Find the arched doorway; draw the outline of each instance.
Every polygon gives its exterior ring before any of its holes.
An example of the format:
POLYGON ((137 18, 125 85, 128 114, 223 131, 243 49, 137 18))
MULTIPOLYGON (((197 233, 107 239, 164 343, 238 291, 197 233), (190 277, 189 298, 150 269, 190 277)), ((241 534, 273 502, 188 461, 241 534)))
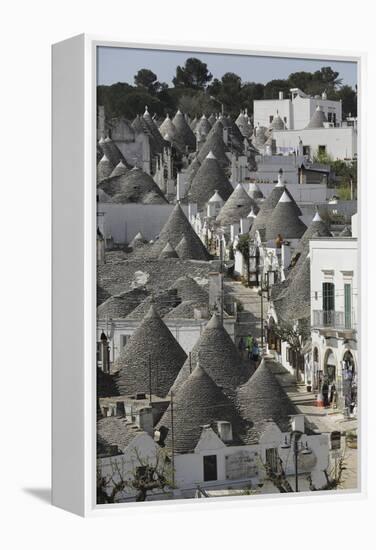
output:
POLYGON ((337 369, 336 360, 333 351, 330 349, 328 349, 325 355, 324 364, 324 378, 326 378, 328 383, 330 384, 334 383, 336 379, 337 369))

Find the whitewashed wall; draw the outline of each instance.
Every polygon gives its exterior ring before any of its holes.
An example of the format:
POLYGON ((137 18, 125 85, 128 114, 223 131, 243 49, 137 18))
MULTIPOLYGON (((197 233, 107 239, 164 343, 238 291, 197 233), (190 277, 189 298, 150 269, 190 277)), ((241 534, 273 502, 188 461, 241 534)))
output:
MULTIPOLYGON (((112 235, 115 242, 120 244, 129 243, 138 232, 142 232, 145 238, 149 240, 155 238, 159 233, 174 207, 173 204, 150 205, 134 204, 124 204, 98 203, 98 210, 99 214, 98 219, 98 224, 105 237, 112 235)), ((188 214, 188 206, 181 205, 186 214, 188 214)))
POLYGON ((285 154, 297 150, 300 137, 304 146, 308 146, 311 148, 310 155, 312 156, 316 153, 319 146, 326 145, 326 152, 335 159, 353 159, 357 152, 356 133, 352 127, 348 127, 338 128, 329 128, 307 129, 284 131, 277 131, 273 132, 273 136, 276 141, 277 153, 285 154))

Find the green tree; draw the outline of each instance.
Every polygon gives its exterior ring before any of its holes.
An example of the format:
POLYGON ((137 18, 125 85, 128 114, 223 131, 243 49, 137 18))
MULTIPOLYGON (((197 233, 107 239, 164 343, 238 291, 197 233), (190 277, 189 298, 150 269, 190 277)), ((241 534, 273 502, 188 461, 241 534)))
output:
POLYGON ((135 84, 138 88, 142 88, 151 94, 155 94, 161 87, 160 83, 157 79, 157 75, 149 69, 140 69, 134 77, 135 84))
POLYGON ((186 61, 184 66, 178 66, 176 69, 176 75, 173 79, 173 83, 175 87, 186 87, 196 89, 205 89, 207 85, 212 79, 212 74, 208 70, 207 64, 196 58, 188 58, 186 61))

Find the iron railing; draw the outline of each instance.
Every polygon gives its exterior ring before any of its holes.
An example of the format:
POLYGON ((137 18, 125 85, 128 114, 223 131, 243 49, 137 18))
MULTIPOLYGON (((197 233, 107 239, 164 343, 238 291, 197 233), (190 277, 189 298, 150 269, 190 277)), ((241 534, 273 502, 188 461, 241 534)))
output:
POLYGON ((330 328, 343 330, 350 329, 348 330, 355 329, 354 311, 346 312, 342 311, 324 310, 313 310, 313 326, 319 328, 330 328))

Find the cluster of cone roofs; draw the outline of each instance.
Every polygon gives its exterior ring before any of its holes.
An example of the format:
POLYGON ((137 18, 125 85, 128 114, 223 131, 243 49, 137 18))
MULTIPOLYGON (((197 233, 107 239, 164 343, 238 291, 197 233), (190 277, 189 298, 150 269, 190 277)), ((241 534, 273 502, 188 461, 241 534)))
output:
MULTIPOLYGON (((98 377, 98 385, 106 378, 106 389, 119 396, 128 396, 141 392, 148 394, 151 388, 153 395, 166 399, 173 394, 174 434, 174 448, 177 453, 193 452, 199 440, 203 424, 215 427, 217 421, 230 421, 232 426, 234 443, 245 444, 256 442, 263 432, 268 421, 273 420, 284 430, 288 429, 290 415, 297 413, 295 408, 278 382, 270 364, 264 359, 253 375, 248 364, 244 363, 234 343, 217 315, 212 316, 188 357, 156 311, 152 304, 149 310, 114 364, 115 374, 98 377)), ((171 426, 171 404, 157 423, 156 429, 171 426)), ((166 447, 171 448, 171 432, 165 440, 166 447)), ((99 389, 99 394, 103 396, 103 390, 99 389)))

